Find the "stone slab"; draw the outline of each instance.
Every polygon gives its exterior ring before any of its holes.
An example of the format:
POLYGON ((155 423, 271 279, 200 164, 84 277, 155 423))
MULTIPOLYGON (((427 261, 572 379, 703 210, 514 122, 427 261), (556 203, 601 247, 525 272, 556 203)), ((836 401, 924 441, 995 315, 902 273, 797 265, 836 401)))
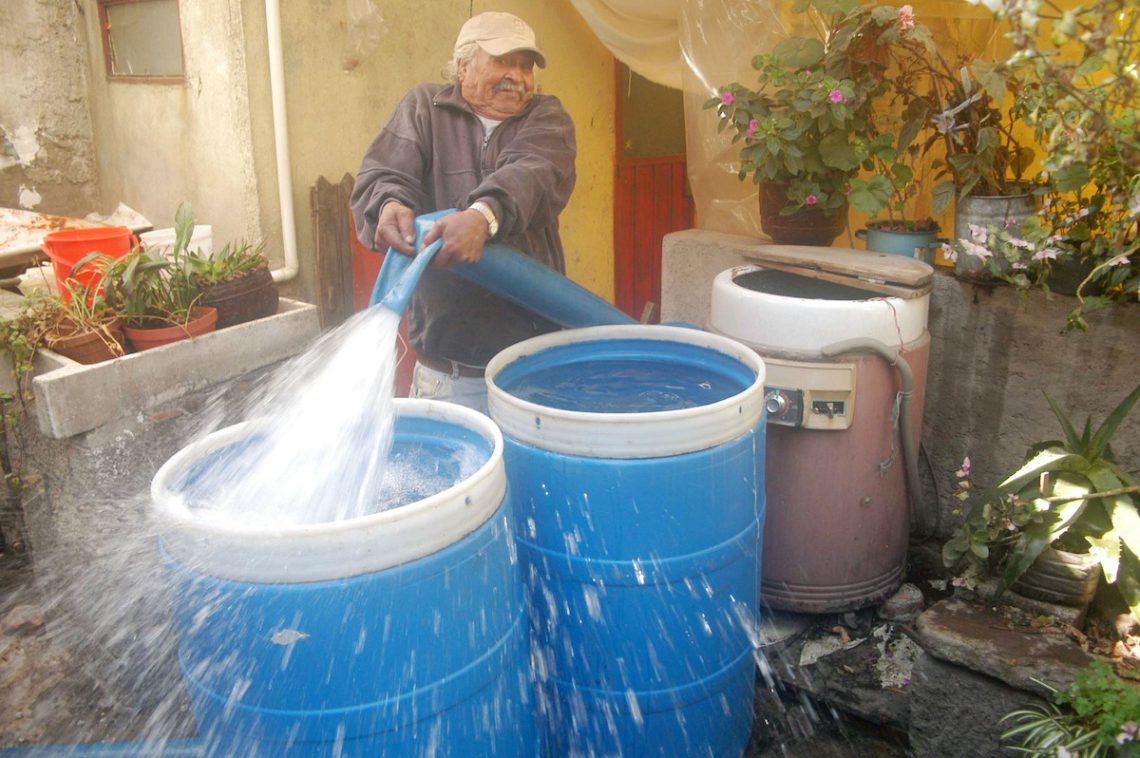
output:
POLYGON ((1095 660, 1065 635, 1053 631, 1016 628, 992 606, 974 604, 953 596, 937 603, 918 617, 916 628, 925 649, 928 653, 944 661, 957 664, 994 678, 1018 689, 1048 696, 1048 687, 1067 690, 1074 676, 1095 660))
POLYGON ((974 671, 944 662, 930 655, 922 655, 915 663, 910 691, 909 734, 910 750, 908 754, 917 758, 968 758, 1002 755, 1000 736, 1005 727, 998 722, 1010 711, 1045 702, 1041 698, 974 671))

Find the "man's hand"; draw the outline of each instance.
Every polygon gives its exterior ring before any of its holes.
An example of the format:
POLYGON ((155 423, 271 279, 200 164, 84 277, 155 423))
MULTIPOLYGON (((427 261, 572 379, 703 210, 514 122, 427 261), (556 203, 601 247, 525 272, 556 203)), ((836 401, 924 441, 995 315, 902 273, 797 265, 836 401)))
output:
POLYGON ((473 264, 479 261, 488 233, 488 222, 478 211, 466 210, 450 214, 436 221, 431 230, 425 235, 423 243, 425 247, 438 239, 443 238, 443 244, 432 260, 432 266, 445 267, 463 264, 473 264))
POLYGON ((381 252, 385 251, 390 247, 405 255, 413 255, 415 235, 414 230, 414 214, 412 210, 397 201, 387 201, 381 209, 378 220, 375 237, 375 248, 381 252))

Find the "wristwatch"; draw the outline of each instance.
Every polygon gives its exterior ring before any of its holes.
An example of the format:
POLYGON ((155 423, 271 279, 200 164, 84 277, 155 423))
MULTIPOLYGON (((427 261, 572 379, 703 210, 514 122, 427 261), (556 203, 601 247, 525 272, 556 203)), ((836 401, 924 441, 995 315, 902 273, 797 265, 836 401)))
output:
POLYGON ((488 226, 488 239, 493 237, 498 233, 499 224, 494 212, 488 203, 480 200, 473 203, 469 206, 469 210, 473 210, 481 214, 487 222, 488 226))

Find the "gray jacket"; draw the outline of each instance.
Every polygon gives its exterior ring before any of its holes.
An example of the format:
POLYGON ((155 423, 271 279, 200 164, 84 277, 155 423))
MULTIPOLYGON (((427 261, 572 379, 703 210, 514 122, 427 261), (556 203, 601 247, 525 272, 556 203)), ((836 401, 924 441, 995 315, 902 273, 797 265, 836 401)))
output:
MULTIPOLYGON (((366 245, 373 248, 379 210, 386 200, 395 199, 420 214, 448 208, 464 209, 479 198, 492 206, 501 225, 495 240, 528 255, 562 274, 566 268, 558 228, 558 216, 568 201, 576 180, 574 164, 576 149, 573 123, 555 96, 536 95, 523 112, 500 123, 484 145, 484 128, 455 85, 422 84, 409 91, 365 154, 358 173, 351 201, 358 237, 366 245)), ((500 350, 523 339, 557 329, 554 324, 471 283, 446 269, 428 268, 421 278, 409 309, 409 335, 412 346, 419 354, 481 367, 500 350)))

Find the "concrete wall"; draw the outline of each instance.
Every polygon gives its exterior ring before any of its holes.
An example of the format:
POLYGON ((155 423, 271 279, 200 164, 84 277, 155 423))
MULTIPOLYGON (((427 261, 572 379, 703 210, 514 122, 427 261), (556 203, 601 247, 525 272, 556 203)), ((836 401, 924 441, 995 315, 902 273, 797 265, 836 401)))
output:
POLYGON ((87 75, 84 21, 76 3, 53 0, 7 0, 0 4, 0 117, 0 206, 79 216, 99 209, 92 131, 86 95, 87 75))
MULTIPOLYGON (((1097 425, 1140 380, 1136 356, 1140 354, 1140 304, 1121 304, 1088 314, 1089 332, 1063 332, 1066 316, 1076 302, 1070 296, 1034 294, 1022 303, 1013 288, 980 286, 959 281, 941 267, 935 271, 928 326, 932 338, 921 443, 930 465, 921 464, 924 485, 921 502, 941 515, 940 535, 947 536, 962 518, 953 512, 961 504, 952 497, 957 483, 954 474, 967 454, 971 458, 973 483, 979 487, 991 486, 1021 463, 1029 444, 1064 436, 1041 393, 1048 391, 1079 428, 1090 413, 1097 425)), ((665 237, 662 270, 662 320, 707 325, 713 277, 727 268, 752 263, 746 256, 767 243, 755 238, 689 229, 665 237)), ((1140 469, 1140 407, 1119 428, 1113 446, 1118 461, 1128 471, 1140 469)))

